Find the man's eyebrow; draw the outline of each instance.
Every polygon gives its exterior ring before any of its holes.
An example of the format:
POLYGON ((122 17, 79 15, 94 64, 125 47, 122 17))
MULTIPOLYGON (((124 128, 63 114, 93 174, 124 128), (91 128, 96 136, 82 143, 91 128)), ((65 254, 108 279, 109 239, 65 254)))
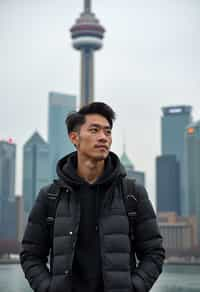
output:
MULTIPOLYGON (((89 127, 93 127, 102 128, 102 126, 98 124, 94 123, 92 124, 90 124, 89 127)), ((111 129, 111 127, 109 126, 103 126, 104 129, 111 129)))

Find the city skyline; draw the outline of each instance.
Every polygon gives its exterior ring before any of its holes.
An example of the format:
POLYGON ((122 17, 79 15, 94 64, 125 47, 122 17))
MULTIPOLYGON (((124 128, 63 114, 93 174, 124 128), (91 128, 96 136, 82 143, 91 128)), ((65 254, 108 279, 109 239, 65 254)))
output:
MULTIPOLYGON (((99 52, 96 61, 96 100, 105 101, 113 107, 117 114, 116 125, 113 130, 113 150, 120 155, 122 151, 122 133, 126 131, 126 138, 127 152, 136 167, 145 171, 150 198, 154 199, 155 189, 155 157, 160 154, 160 125, 161 107, 170 105, 189 104, 194 107, 194 119, 197 120, 200 115, 200 94, 199 81, 200 65, 199 21, 200 4, 195 1, 184 1, 171 3, 164 1, 151 1, 151 7, 148 1, 135 2, 126 0, 124 3, 111 1, 95 1, 95 13, 107 29, 104 49, 99 52)), ((0 32, 2 36, 0 43, 0 60, 1 64, 0 75, 0 96, 2 105, 0 115, 0 132, 2 138, 13 137, 17 146, 17 193, 21 193, 22 172, 22 145, 36 128, 43 137, 47 138, 47 100, 48 92, 52 90, 69 94, 79 95, 79 56, 72 48, 69 30, 75 18, 80 12, 82 5, 82 0, 68 2, 60 0, 59 5, 50 0, 39 3, 32 1, 25 3, 21 0, 15 1, 9 0, 0 3, 0 32)))

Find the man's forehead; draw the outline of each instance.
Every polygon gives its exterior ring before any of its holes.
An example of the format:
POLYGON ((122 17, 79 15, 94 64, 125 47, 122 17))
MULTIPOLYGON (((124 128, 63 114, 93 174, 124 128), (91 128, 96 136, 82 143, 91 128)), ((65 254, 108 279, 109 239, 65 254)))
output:
POLYGON ((89 125, 97 125, 105 127, 110 127, 110 125, 108 121, 104 116, 97 114, 89 114, 87 115, 86 116, 86 124, 89 125))

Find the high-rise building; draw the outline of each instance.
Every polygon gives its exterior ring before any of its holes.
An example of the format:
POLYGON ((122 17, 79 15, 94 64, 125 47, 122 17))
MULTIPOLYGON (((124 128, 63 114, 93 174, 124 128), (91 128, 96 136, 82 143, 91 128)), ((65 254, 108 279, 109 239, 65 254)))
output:
POLYGON ((71 34, 74 48, 81 51, 81 92, 80 90, 81 106, 89 103, 93 101, 94 97, 94 51, 100 49, 102 46, 102 42, 104 35, 105 30, 100 24, 94 13, 92 12, 91 5, 91 0, 84 0, 84 10, 71 29, 71 34))
POLYGON ((13 143, 11 139, 8 141, 0 141, 0 237, 5 239, 5 238, 9 237, 9 238, 14 236, 13 232, 14 228, 13 221, 14 212, 9 212, 15 210, 14 206, 15 190, 15 177, 16 155, 16 144, 13 143))
POLYGON ((0 231, 0 238, 3 239, 7 240, 9 239, 16 240, 17 238, 17 228, 16 217, 17 219, 16 210, 16 200, 15 198, 7 202, 4 202, 4 203, 1 214, 2 222, 1 220, 0 231))
POLYGON ((24 145, 23 150, 23 187, 24 205, 26 214, 30 212, 36 197, 41 187, 46 186, 49 182, 49 147, 45 140, 40 136, 38 132, 35 132, 28 140, 24 145))
POLYGON ((136 171, 134 166, 130 159, 129 158, 127 154, 125 148, 125 144, 124 147, 123 152, 120 158, 120 160, 125 169, 127 173, 127 177, 133 179, 135 179, 137 184, 139 184, 145 186, 145 176, 144 172, 138 171, 136 171))
POLYGON ((196 216, 197 220, 198 230, 198 239, 200 243, 200 121, 189 125, 185 131, 185 166, 184 171, 185 169, 186 183, 186 190, 187 198, 188 214, 191 216, 196 216))
POLYGON ((76 96, 70 95, 54 92, 49 92, 49 105, 48 128, 48 139, 50 155, 50 179, 56 178, 56 166, 59 159, 71 152, 74 151, 74 148, 68 137, 65 121, 66 117, 68 113, 76 110, 76 96))
POLYGON ((22 196, 16 196, 16 221, 17 229, 16 227, 17 234, 17 238, 18 242, 21 242, 24 232, 25 223, 24 212, 24 197, 22 196))
MULTIPOLYGON (((185 190, 183 166, 184 166, 184 133, 185 129, 190 122, 191 124, 192 118, 191 114, 192 110, 192 106, 181 105, 183 106, 178 106, 162 107, 163 114, 162 119, 162 155, 166 155, 170 154, 175 155, 178 162, 179 162, 180 168, 180 208, 182 216, 187 214, 186 209, 186 195, 185 190)), ((170 211, 172 210, 167 210, 170 211)))
POLYGON ((8 201, 9 200, 13 200, 15 195, 15 176, 16 168, 15 170, 16 164, 16 144, 13 143, 11 139, 7 142, 8 141, 0 141, 0 200, 8 201))
POLYGON ((180 213, 180 192, 179 163, 177 160, 175 155, 163 155, 156 158, 156 192, 157 198, 156 196, 157 210, 159 212, 175 212, 178 216, 180 213))

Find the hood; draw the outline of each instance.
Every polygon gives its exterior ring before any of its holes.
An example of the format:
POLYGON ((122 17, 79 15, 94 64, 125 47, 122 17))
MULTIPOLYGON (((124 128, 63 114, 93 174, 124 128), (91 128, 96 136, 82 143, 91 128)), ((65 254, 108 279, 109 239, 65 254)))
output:
MULTIPOLYGON (((61 186, 65 187, 66 186, 77 187, 87 182, 85 180, 77 175, 77 152, 73 152, 59 160, 57 166, 57 174, 59 179, 58 182, 61 186)), ((93 185, 95 185, 112 184, 114 180, 118 177, 122 177, 126 176, 126 172, 117 155, 112 152, 110 152, 106 160, 105 161, 105 168, 103 173, 93 185)))

